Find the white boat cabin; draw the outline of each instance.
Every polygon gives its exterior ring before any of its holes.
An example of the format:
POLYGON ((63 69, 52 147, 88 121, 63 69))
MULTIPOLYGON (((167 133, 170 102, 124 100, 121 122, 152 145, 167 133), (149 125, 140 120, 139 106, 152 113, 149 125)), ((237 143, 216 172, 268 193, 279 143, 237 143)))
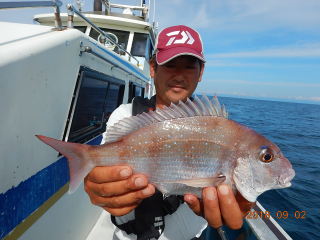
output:
MULTIPOLYGON (((147 6, 125 6, 108 2, 110 8, 124 8, 124 14, 109 11, 80 12, 70 4, 68 9, 61 7, 62 3, 57 1, 21 2, 10 2, 0 3, 0 9, 33 7, 37 4, 46 7, 54 7, 54 13, 44 14, 33 16, 40 24, 27 24, 0 22, 0 99, 1 119, 0 136, 0 239, 93 239, 94 234, 102 231, 93 231, 102 212, 100 207, 92 205, 82 186, 72 195, 67 194, 69 182, 68 163, 63 156, 37 139, 34 135, 43 135, 61 140, 99 145, 109 116, 121 104, 131 102, 135 96, 151 97, 154 93, 153 82, 149 73, 149 60, 153 51, 156 31, 153 25, 146 20, 147 6), (142 16, 135 16, 130 13, 135 9, 142 10, 142 16)), ((112 235, 112 223, 106 228, 112 235)), ((106 227, 105 217, 101 220, 106 227)))

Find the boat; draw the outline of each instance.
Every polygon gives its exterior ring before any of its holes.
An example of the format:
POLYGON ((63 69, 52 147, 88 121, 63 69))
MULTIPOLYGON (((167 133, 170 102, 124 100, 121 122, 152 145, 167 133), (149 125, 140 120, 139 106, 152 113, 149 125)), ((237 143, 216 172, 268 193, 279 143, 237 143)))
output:
MULTIPOLYGON (((150 98, 155 92, 153 81, 150 77, 149 62, 154 48, 157 31, 157 24, 148 20, 149 7, 142 0, 140 6, 133 6, 110 3, 108 0, 94 1, 94 9, 90 12, 81 12, 81 4, 78 0, 76 6, 68 3, 63 14, 61 0, 48 1, 0 2, 0 10, 7 10, 19 8, 52 7, 53 13, 35 15, 34 20, 41 24, 36 25, 4 22, 0 22, 0 107, 1 111, 0 144, 0 239, 113 239, 114 226, 111 222, 109 213, 91 204, 88 196, 83 189, 67 195, 69 183, 68 165, 66 158, 44 144, 35 137, 36 133, 65 141, 95 145, 100 144, 110 114, 121 104, 131 102, 134 97, 139 96, 150 98), (123 13, 111 11, 115 8, 123 9, 123 13), (140 15, 134 15, 134 11, 139 11, 140 15), (102 11, 102 2, 106 10, 102 11)), ((223 230, 229 239, 291 239, 279 225, 271 218, 266 218, 266 212, 258 202, 253 210, 251 219, 246 218, 243 227, 235 232, 224 226, 223 230)), ((203 235, 204 239, 221 239, 216 229, 208 227, 203 235)))

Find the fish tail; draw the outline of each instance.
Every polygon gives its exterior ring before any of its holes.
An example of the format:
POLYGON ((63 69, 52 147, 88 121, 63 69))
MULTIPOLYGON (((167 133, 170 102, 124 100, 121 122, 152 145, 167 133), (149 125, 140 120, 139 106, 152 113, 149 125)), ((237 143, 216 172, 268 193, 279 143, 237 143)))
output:
POLYGON ((88 173, 92 170, 94 166, 86 158, 90 149, 91 145, 73 143, 61 141, 51 138, 43 136, 36 135, 39 139, 56 150, 62 154, 67 157, 68 161, 70 178, 69 190, 69 194, 73 193, 79 186, 88 173))

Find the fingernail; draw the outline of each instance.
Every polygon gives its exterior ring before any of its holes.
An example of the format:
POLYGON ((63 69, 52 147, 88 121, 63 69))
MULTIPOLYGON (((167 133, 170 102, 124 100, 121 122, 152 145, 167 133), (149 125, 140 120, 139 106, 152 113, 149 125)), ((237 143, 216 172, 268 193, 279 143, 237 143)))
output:
POLYGON ((127 168, 123 169, 120 171, 120 173, 121 177, 125 177, 123 178, 128 177, 131 175, 131 171, 127 168))
POLYGON ((208 189, 204 189, 204 194, 206 198, 210 200, 214 200, 216 197, 216 195, 213 189, 207 188, 208 189))
POLYGON ((149 187, 144 189, 143 188, 142 193, 146 196, 153 194, 152 193, 152 191, 149 187))
POLYGON ((193 202, 190 197, 187 197, 184 199, 185 201, 188 205, 192 205, 193 203, 193 202))
POLYGON ((229 187, 226 185, 220 185, 218 188, 219 193, 223 195, 228 195, 229 193, 229 187))
POLYGON ((141 178, 139 177, 135 179, 135 186, 139 188, 142 187, 144 187, 146 184, 144 180, 141 178))

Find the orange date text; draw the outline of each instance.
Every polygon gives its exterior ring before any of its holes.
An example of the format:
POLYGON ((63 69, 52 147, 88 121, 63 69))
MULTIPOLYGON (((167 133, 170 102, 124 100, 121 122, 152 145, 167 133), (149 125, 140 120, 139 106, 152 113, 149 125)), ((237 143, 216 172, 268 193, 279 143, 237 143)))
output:
POLYGON ((252 212, 248 210, 246 218, 249 219, 257 219, 258 217, 268 219, 270 218, 285 219, 306 219, 306 212, 304 211, 297 211, 289 215, 288 211, 278 211, 275 218, 271 216, 269 211, 264 211, 266 212, 260 211, 261 212, 255 211, 252 212))

